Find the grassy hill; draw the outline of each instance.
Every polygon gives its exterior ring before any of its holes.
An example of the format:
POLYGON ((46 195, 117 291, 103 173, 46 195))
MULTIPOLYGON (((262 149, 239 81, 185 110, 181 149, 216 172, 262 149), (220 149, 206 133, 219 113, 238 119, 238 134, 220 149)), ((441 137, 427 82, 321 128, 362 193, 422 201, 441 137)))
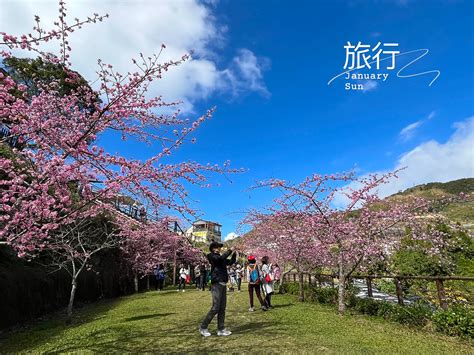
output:
POLYGON ((457 195, 462 192, 467 193, 474 192, 474 178, 465 178, 463 179, 455 180, 448 182, 444 183, 434 182, 415 186, 397 194, 396 195, 400 194, 404 195, 411 194, 420 194, 425 196, 429 196, 434 193, 435 195, 440 192, 444 194, 457 195))
POLYGON ((458 196, 461 192, 470 195, 464 200, 450 203, 440 206, 438 212, 453 221, 460 223, 468 229, 472 231, 474 230, 474 178, 466 178, 443 183, 436 182, 419 185, 393 195, 388 198, 396 199, 411 196, 417 196, 432 200, 441 200, 446 198, 458 196))

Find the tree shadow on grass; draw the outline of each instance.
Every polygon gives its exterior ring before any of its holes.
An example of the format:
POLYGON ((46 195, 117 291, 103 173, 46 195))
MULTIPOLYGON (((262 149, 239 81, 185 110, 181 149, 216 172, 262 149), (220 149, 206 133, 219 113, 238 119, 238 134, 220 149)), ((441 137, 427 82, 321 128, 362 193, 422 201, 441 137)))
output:
POLYGON ((176 313, 157 313, 155 314, 151 314, 133 317, 127 318, 124 321, 128 322, 154 318, 160 317, 164 317, 175 314, 176 313))
POLYGON ((276 309, 279 308, 289 307, 293 305, 292 303, 288 303, 286 304, 282 304, 272 305, 272 308, 276 309))
POLYGON ((199 333, 197 324, 174 324, 169 328, 169 323, 163 327, 158 326, 154 329, 132 329, 124 325, 114 326, 95 334, 93 344, 76 339, 74 344, 68 343, 50 350, 54 352, 81 352, 86 351, 111 353, 140 352, 178 353, 185 352, 208 353, 224 352, 229 353, 241 353, 253 348, 258 349, 266 339, 276 339, 286 331, 273 322, 263 321, 239 324, 231 328, 233 333, 230 337, 217 337, 212 330, 213 336, 204 339, 199 333))
POLYGON ((275 335, 279 332, 275 327, 275 323, 268 321, 261 321, 259 322, 252 322, 240 324, 232 327, 232 332, 236 334, 240 334, 255 333, 264 332, 270 336, 275 335))
POLYGON ((83 324, 95 321, 104 317, 108 311, 114 308, 121 299, 106 299, 89 304, 83 305, 74 309, 72 324, 66 326, 66 310, 64 309, 52 313, 40 320, 32 321, 18 329, 13 329, 4 333, 0 339, 0 349, 10 352, 26 351, 30 348, 34 348, 41 345, 49 342, 55 338, 61 337, 64 332, 68 329, 81 326, 83 324), (28 344, 26 349, 23 344, 28 344))

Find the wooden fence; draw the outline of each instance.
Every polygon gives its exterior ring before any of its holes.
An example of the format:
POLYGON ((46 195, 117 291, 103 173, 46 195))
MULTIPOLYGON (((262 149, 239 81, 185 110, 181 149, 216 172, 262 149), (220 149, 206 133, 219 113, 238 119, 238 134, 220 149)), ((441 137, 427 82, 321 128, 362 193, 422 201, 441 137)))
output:
MULTIPOLYGON (((436 285, 439 303, 441 308, 446 309, 448 307, 444 285, 444 281, 450 280, 469 281, 474 282, 474 277, 462 276, 417 276, 395 275, 368 275, 358 274, 356 275, 351 275, 349 279, 362 279, 366 280, 368 297, 372 299, 373 293, 372 280, 384 278, 393 279, 395 286, 398 303, 403 306, 404 304, 403 297, 403 293, 400 281, 403 280, 424 280, 436 282, 436 285)), ((332 287, 335 287, 334 280, 339 276, 328 274, 317 274, 303 273, 303 281, 306 283, 312 284, 313 280, 321 282, 324 277, 331 283, 332 287)), ((298 282, 298 273, 294 272, 285 274, 285 281, 291 281, 298 282)))

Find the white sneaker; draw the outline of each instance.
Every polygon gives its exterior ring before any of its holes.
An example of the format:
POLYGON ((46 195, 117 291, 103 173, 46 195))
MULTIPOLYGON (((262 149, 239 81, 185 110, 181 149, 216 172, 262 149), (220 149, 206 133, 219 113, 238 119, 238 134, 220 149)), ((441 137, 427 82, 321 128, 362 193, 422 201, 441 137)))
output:
POLYGON ((181 290, 178 289, 175 291, 179 292, 181 290))
POLYGON ((184 288, 182 291, 183 292, 185 292, 184 288))
POLYGON ((225 329, 221 330, 220 329, 217 333, 218 336, 228 336, 232 334, 229 330, 225 329))
POLYGON ((250 307, 249 310, 249 312, 253 312, 256 310, 252 307, 250 307))
POLYGON ((205 337, 207 337, 211 336, 211 333, 207 330, 209 329, 205 329, 199 328, 200 334, 205 337))

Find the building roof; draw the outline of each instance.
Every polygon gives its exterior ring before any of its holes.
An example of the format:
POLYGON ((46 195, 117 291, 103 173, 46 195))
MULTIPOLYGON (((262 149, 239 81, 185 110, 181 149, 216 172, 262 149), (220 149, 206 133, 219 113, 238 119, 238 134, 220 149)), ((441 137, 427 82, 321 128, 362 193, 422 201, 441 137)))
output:
POLYGON ((216 222, 204 220, 198 220, 192 223, 193 225, 206 224, 213 224, 218 226, 222 226, 222 225, 216 222))

